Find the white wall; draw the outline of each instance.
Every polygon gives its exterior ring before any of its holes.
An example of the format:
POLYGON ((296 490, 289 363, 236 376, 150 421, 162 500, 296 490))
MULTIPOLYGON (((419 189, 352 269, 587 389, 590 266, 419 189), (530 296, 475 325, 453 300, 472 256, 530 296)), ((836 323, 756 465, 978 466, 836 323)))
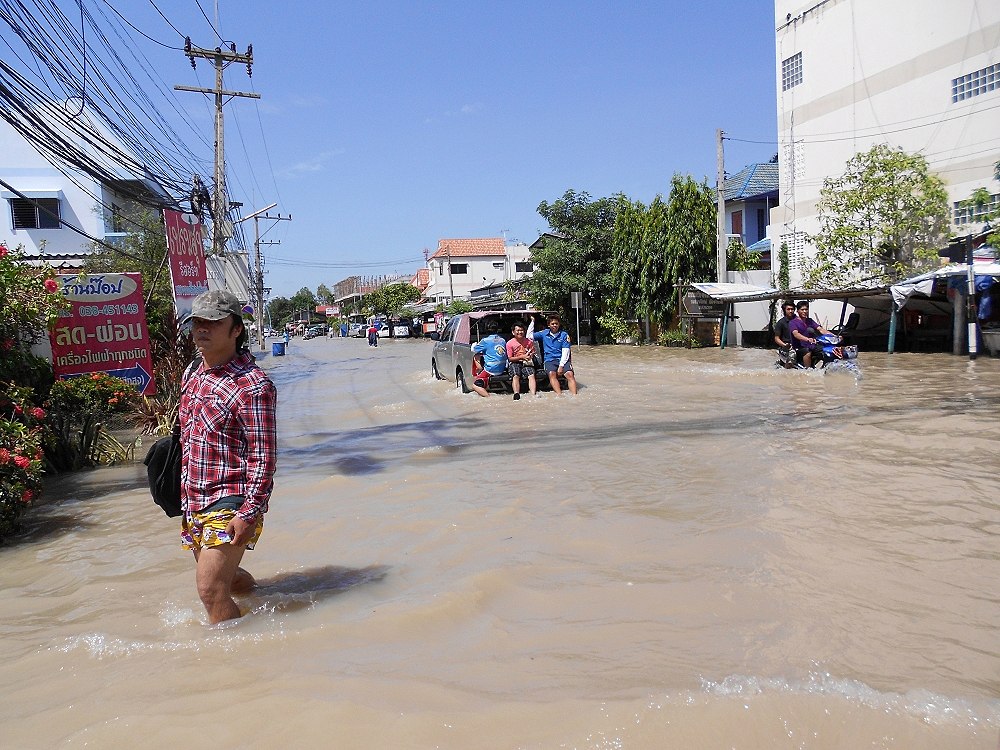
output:
POLYGON ((816 250, 801 237, 819 229, 815 207, 824 178, 842 175, 847 160, 881 142, 925 155, 932 170, 947 183, 951 202, 967 198, 978 186, 1000 194, 1000 185, 993 178, 993 165, 998 159, 1000 124, 1000 88, 959 102, 951 102, 952 79, 1000 62, 996 44, 1000 36, 1000 2, 969 0, 829 0, 825 1, 776 0, 776 80, 779 148, 780 202, 771 215, 772 263, 777 274, 778 249, 784 239, 793 253, 792 285, 802 281, 795 251, 811 256, 816 250), (782 60, 802 52, 802 83, 782 92, 782 60))
POLYGON ((516 263, 530 260, 530 251, 525 244, 506 245, 506 256, 482 256, 464 257, 452 256, 451 261, 452 267, 461 264, 468 265, 467 274, 453 274, 449 283, 448 257, 436 257, 427 262, 430 275, 429 285, 425 293, 426 297, 442 300, 451 297, 465 299, 469 297, 472 290, 511 279, 519 279, 531 274, 516 271, 516 263))

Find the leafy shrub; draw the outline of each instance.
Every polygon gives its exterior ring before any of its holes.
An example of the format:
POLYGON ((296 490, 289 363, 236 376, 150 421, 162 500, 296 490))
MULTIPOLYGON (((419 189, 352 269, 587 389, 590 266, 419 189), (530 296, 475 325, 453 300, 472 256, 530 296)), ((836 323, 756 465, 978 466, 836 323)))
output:
POLYGON ((636 324, 625 320, 619 316, 610 312, 598 316, 597 321, 603 330, 607 331, 612 341, 620 341, 638 337, 639 333, 638 328, 636 324))
POLYGON ((42 424, 46 417, 45 411, 31 403, 32 389, 4 382, 0 387, 0 488, 0 540, 18 530, 21 516, 27 507, 39 494, 41 487, 42 461, 41 440, 42 424))
POLYGON ((658 343, 662 346, 682 347, 691 348, 700 348, 701 344, 697 339, 680 329, 670 329, 659 332, 658 343))

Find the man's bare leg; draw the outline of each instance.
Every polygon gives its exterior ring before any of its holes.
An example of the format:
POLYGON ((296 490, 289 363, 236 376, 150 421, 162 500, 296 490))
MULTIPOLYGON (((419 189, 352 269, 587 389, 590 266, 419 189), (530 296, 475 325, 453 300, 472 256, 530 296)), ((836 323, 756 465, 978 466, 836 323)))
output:
POLYGON ((577 384, 575 380, 575 376, 572 370, 568 370, 564 372, 566 379, 568 388, 572 395, 577 395, 577 384))
POLYGON ((557 373, 554 371, 548 372, 551 387, 554 393, 555 393, 559 396, 562 392, 557 373))
POLYGON ((529 391, 532 396, 536 395, 537 391, 537 385, 536 376, 533 374, 528 376, 528 381, 529 391))
POLYGON ((216 624, 223 621, 241 617, 241 613, 232 596, 236 579, 240 579, 240 585, 245 585, 247 576, 252 582, 252 576, 238 567, 246 548, 225 544, 220 546, 205 548, 194 553, 197 562, 196 581, 199 596, 206 609, 210 624, 216 624))

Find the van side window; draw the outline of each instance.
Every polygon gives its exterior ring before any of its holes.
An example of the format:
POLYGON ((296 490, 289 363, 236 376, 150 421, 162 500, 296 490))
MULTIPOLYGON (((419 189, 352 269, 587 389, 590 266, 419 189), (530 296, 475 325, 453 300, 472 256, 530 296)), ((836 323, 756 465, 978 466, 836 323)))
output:
POLYGON ((459 316, 456 316, 449 321, 441 336, 441 341, 450 341, 453 339, 459 320, 459 316))

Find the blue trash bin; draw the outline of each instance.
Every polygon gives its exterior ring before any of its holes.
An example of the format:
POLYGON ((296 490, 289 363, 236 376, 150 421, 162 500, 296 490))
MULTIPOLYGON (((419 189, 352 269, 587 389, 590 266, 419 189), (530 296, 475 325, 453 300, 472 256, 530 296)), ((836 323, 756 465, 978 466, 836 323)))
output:
POLYGON ((285 356, 285 342, 281 341, 272 342, 272 356, 285 356))

